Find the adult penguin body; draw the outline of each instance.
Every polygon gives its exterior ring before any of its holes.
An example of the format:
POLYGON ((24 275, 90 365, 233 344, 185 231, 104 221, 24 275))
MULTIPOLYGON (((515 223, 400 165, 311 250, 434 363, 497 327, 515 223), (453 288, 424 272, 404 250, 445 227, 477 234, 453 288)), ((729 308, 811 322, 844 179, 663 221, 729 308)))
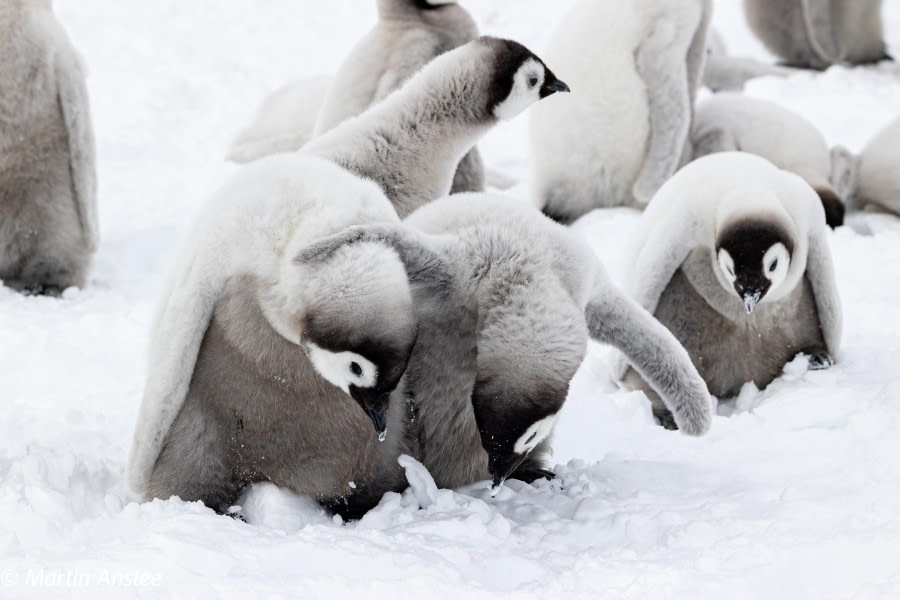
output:
MULTIPOLYGON (((744 384, 751 381, 761 388, 767 386, 798 353, 807 353, 814 369, 831 365, 839 349, 842 317, 821 202, 806 182, 759 157, 747 153, 729 152, 706 156, 685 167, 661 188, 639 223, 631 245, 626 290, 674 334, 685 347, 712 394, 720 398, 735 396, 744 384)), ((641 378, 623 361, 618 372, 631 387, 648 389, 641 378)), ((668 425, 672 424, 669 411, 650 393, 655 413, 668 425)))
POLYGON ((702 102, 697 106, 691 133, 694 159, 713 153, 739 150, 760 156, 779 168, 799 175, 816 191, 822 202, 828 225, 833 228, 843 224, 845 208, 830 180, 832 168, 831 152, 824 137, 814 125, 802 116, 771 102, 733 94, 719 94, 702 102))
POLYGON ((581 0, 569 11, 553 35, 546 57, 578 93, 541 104, 532 112, 532 145, 537 203, 547 215, 566 223, 593 209, 602 207, 629 206, 643 208, 663 182, 689 159, 688 138, 695 94, 702 76, 711 6, 710 0, 667 1, 663 0, 581 0))
POLYGON ((683 349, 665 329, 611 283, 585 240, 520 202, 497 196, 467 193, 436 201, 415 212, 401 225, 376 225, 349 229, 304 250, 304 258, 321 259, 347 243, 362 240, 383 242, 396 249, 406 266, 413 291, 419 333, 407 371, 406 391, 412 412, 413 454, 428 468, 439 486, 453 488, 491 477, 496 489, 508 477, 529 481, 550 475, 542 459, 558 414, 566 398, 569 384, 585 354, 589 337, 617 347, 629 356, 671 409, 685 433, 701 436, 711 424, 711 406, 706 388, 683 349))
POLYGON ((97 239, 95 150, 83 67, 65 32, 53 14, 49 0, 6 0, 0 4, 0 166, 0 277, 6 285, 31 293, 58 294, 69 286, 84 286, 97 239))
POLYGON ((883 38, 882 11, 882 0, 744 0, 745 11, 750 28, 770 51, 790 66, 817 69, 823 69, 835 64, 866 64, 889 58, 883 38))

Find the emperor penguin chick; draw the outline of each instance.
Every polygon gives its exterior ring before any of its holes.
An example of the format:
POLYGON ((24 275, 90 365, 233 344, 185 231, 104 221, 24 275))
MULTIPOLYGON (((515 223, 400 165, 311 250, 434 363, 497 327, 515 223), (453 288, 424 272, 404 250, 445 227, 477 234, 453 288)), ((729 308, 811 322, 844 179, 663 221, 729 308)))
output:
POLYGON ((83 67, 65 32, 52 13, 50 0, 4 0, 0 5, 0 277, 6 285, 30 293, 56 295, 69 286, 83 286, 97 242, 95 150, 83 67))
POLYGON ((833 228, 843 225, 845 208, 830 180, 832 167, 831 153, 825 139, 816 127, 802 116, 776 104, 735 94, 719 94, 704 101, 697 106, 691 133, 694 159, 713 153, 738 150, 756 155, 766 159, 777 167, 801 176, 819 195, 825 211, 826 223, 833 228))
MULTIPOLYGON (((738 151, 708 155, 686 166, 662 187, 641 218, 631 243, 626 290, 681 341, 708 386, 710 393, 720 398, 735 396, 744 383, 752 381, 761 388, 767 386, 797 353, 809 354, 812 369, 830 366, 839 349, 842 318, 822 205, 809 185, 796 175, 780 170, 760 157, 738 151)), ((622 363, 618 372, 630 387, 647 389, 641 378, 622 363)), ((668 412, 650 392, 655 412, 667 426, 673 425, 668 412)))
POLYGON ((405 408, 402 399, 390 399, 405 370, 417 332, 406 273, 394 250, 377 243, 349 244, 337 250, 330 261, 309 265, 294 260, 303 248, 320 237, 358 223, 397 222, 395 212, 376 186, 320 159, 294 154, 267 158, 249 165, 218 193, 200 217, 189 244, 171 278, 153 330, 149 374, 134 437, 129 467, 131 488, 149 498, 197 500, 218 511, 226 511, 247 485, 266 480, 313 498, 351 517, 375 505, 385 491, 403 489, 403 476, 395 457, 406 451, 405 408))
POLYGON ((541 99, 557 92, 569 91, 568 86, 557 78, 541 59, 517 42, 489 37, 481 37, 434 59, 397 91, 359 116, 349 119, 307 144, 302 151, 329 159, 355 173, 371 179, 381 186, 402 218, 423 204, 447 195, 451 190, 457 165, 478 140, 499 121, 513 118, 541 99))
MULTIPOLYGON (((341 65, 334 77, 296 83, 280 90, 266 100, 256 123, 241 133, 232 150, 233 159, 244 162, 272 153, 297 150, 311 138, 330 130, 344 120, 358 115, 397 89, 436 56, 469 42, 478 37, 478 28, 468 12, 453 0, 377 0, 379 20, 373 29, 360 40, 341 65), (319 88, 322 82, 327 82, 327 87, 319 88)), ((479 191, 484 188, 484 169, 478 150, 474 147, 458 167, 451 192, 479 191)))
POLYGON ((643 208, 663 182, 689 159, 688 138, 696 90, 700 83, 706 50, 706 37, 711 11, 711 0, 640 0, 625 2, 617 0, 579 0, 567 14, 553 36, 546 57, 578 93, 543 103, 532 112, 531 133, 537 203, 552 218, 567 223, 595 208, 622 206, 643 208))
POLYGON ((710 29, 707 44, 707 51, 703 74, 703 84, 714 92, 725 91, 739 91, 743 89, 747 81, 755 78, 767 76, 785 77, 791 74, 793 70, 786 67, 764 63, 751 58, 730 56, 724 41, 717 31, 710 29))
POLYGON ((414 212, 402 225, 376 225, 350 229, 305 250, 303 256, 323 256, 353 240, 381 241, 395 248, 406 266, 413 290, 419 333, 408 368, 405 389, 412 412, 413 455, 427 467, 439 486, 452 488, 490 478, 497 489, 507 477, 530 481, 550 475, 543 462, 554 424, 567 395, 570 381, 585 356, 589 336, 618 348, 630 357, 671 409, 684 432, 695 436, 705 433, 711 423, 711 403, 706 387, 683 348, 666 329, 612 284, 585 240, 522 202, 485 194, 466 194, 438 200, 414 212))
POLYGON ((837 147, 832 151, 834 179, 835 183, 846 197, 849 206, 856 210, 874 209, 887 211, 900 216, 900 118, 887 126, 871 140, 867 144, 858 157, 841 147, 837 147))
POLYGON ((770 51, 790 66, 817 69, 824 69, 832 65, 844 63, 855 64, 873 63, 888 58, 882 32, 882 0, 744 0, 744 7, 750 28, 770 51))

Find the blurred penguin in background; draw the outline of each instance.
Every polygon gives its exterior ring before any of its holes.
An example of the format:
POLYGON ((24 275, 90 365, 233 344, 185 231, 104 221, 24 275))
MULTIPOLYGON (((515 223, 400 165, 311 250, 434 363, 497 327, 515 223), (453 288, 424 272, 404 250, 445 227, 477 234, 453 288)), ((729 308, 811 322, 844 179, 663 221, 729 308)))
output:
POLYGON ((85 285, 90 262, 97 243, 95 150, 83 67, 65 32, 53 14, 50 0, 1 0, 0 5, 0 277, 7 286, 32 294, 58 295, 68 287, 85 285))
POLYGON ((889 59, 883 37, 882 12, 882 0, 744 0, 745 11, 750 28, 769 50, 789 66, 822 70, 834 64, 867 64, 889 59))

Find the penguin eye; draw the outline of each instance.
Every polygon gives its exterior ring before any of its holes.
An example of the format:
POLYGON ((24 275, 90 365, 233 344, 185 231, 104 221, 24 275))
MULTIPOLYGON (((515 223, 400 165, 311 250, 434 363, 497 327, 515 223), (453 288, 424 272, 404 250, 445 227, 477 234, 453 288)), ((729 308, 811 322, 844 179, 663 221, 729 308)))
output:
POLYGON ((360 365, 356 362, 351 362, 349 368, 352 373, 356 376, 358 377, 362 375, 362 369, 360 365))
POLYGON ((532 76, 528 79, 528 83, 529 87, 534 87, 538 82, 538 77, 534 76, 532 76))
POLYGON ((772 263, 769 268, 769 272, 773 272, 776 270, 778 263, 778 259, 775 259, 772 263))
POLYGON ((534 440, 536 436, 537 432, 536 431, 526 440, 525 444, 527 444, 534 440))

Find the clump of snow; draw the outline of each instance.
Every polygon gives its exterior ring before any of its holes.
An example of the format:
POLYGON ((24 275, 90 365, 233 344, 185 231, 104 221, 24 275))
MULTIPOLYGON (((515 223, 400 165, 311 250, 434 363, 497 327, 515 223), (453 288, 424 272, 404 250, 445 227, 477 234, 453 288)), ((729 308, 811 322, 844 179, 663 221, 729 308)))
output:
MULTIPOLYGON (((846 317, 843 349, 832 369, 811 372, 800 357, 766 390, 745 389, 737 399, 722 403, 708 436, 692 439, 656 426, 643 394, 618 390, 609 377, 605 349, 593 345, 574 380, 554 437, 555 481, 507 482, 495 499, 487 481, 456 491, 436 489, 425 470, 407 461, 412 488, 388 496, 358 523, 329 518, 310 502, 263 483, 240 500, 242 521, 177 499, 143 503, 125 486, 124 467, 147 369, 146 348, 159 287, 199 208, 237 167, 222 160, 233 135, 250 120, 263 96, 292 79, 334 71, 351 45, 372 26, 374 0, 241 2, 226 0, 55 0, 55 9, 87 63, 99 152, 101 245, 89 288, 67 291, 61 299, 30 298, 0 289, 0 597, 341 597, 353 594, 393 597, 585 597, 612 598, 887 597, 900 595, 900 267, 900 220, 882 215, 860 215, 867 236, 845 227, 829 235, 846 317)), ((834 142, 856 150, 900 112, 900 76, 890 64, 753 81, 746 92, 804 113, 834 142)), ((539 52, 572 0, 464 0, 486 33, 514 37, 539 52)), ((490 168, 517 176, 521 183, 504 192, 529 202, 527 117, 498 126, 480 146, 490 168)), ((618 282, 624 275, 623 250, 638 215, 630 210, 590 213, 576 224, 618 282)), ((739 0, 717 0, 715 20, 733 54, 772 60, 745 28, 739 0)), ((900 4, 886 1, 886 27, 893 54, 900 55, 900 4)))

